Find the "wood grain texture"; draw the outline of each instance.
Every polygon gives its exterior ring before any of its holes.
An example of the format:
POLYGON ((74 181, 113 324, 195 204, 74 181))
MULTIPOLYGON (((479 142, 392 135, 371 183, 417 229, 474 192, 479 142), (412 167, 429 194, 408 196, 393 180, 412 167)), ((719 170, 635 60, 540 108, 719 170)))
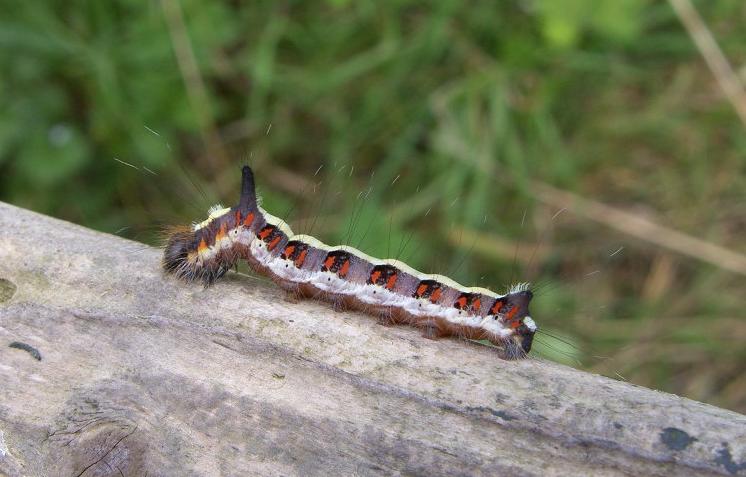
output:
POLYGON ((746 416, 540 360, 502 361, 487 347, 452 340, 426 341, 413 328, 381 326, 364 314, 335 312, 322 303, 289 301, 279 289, 264 281, 233 273, 210 289, 179 283, 161 273, 159 250, 0 203, 0 475, 27 475, 543 475, 746 475, 746 416))

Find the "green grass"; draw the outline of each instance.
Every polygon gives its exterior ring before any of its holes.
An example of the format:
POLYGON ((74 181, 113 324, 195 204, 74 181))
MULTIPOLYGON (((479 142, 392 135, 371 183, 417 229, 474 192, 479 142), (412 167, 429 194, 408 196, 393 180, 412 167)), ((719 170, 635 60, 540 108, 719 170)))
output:
MULTIPOLYGON (((531 181, 542 181, 746 254, 744 241, 746 132, 667 2, 638 1, 550 0, 487 2, 442 1, 438 3, 353 1, 228 3, 181 1, 188 43, 182 40, 180 18, 160 2, 121 1, 114 4, 77 0, 58 6, 52 2, 27 2, 4 7, 0 27, 0 199, 107 231, 150 242, 157 225, 202 219, 212 200, 234 201, 242 162, 249 160, 256 168, 267 210, 288 214, 296 230, 307 230, 316 217, 315 233, 328 242, 349 242, 374 255, 399 255, 420 269, 448 273, 464 283, 502 288, 513 279, 540 283, 533 313, 541 326, 558 337, 542 336, 536 352, 565 363, 746 412, 746 321, 743 277, 614 231, 566 211, 553 219, 560 206, 538 202, 531 181), (192 49, 200 77, 190 76, 189 68, 174 55, 192 49), (155 171, 157 176, 124 166, 113 158, 155 171)), ((736 66, 745 63, 744 9, 741 0, 696 3, 723 50, 736 66)))

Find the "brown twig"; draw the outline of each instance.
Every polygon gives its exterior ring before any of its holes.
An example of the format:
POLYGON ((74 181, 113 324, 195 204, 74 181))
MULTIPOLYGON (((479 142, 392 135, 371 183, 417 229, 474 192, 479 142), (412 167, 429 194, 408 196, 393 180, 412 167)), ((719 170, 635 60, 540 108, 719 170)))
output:
POLYGON ((639 216, 577 195, 566 191, 560 190, 541 182, 533 182, 536 199, 554 206, 563 207, 577 214, 638 238, 677 252, 690 257, 698 259, 716 266, 746 276, 746 256, 737 252, 709 242, 657 224, 639 216))
POLYGON ((548 252, 547 247, 540 244, 527 244, 520 246, 516 242, 494 234, 488 234, 480 232, 476 230, 464 227, 456 227, 449 230, 446 235, 448 240, 452 245, 463 248, 467 248, 481 255, 502 260, 509 261, 514 259, 519 261, 524 264, 529 264, 533 259, 537 263, 541 263, 548 252))
POLYGON ((693 5, 689 0, 668 0, 671 5, 699 50, 718 83, 737 113, 742 122, 746 127, 746 90, 718 45, 712 34, 693 5))

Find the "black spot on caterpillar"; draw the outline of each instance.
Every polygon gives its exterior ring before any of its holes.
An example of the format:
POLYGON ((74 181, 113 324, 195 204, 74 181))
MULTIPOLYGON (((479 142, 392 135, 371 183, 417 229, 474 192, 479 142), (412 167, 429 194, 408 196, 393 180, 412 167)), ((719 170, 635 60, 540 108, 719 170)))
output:
POLYGON ((163 256, 163 267, 165 271, 187 281, 201 281, 208 287, 243 259, 256 271, 270 278, 281 287, 304 297, 312 297, 378 316, 390 323, 404 323, 420 328, 429 339, 450 336, 489 341, 499 347, 499 355, 506 359, 523 358, 529 352, 537 327, 529 313, 529 304, 533 296, 527 284, 518 284, 511 287, 505 295, 483 288, 462 286, 446 276, 422 273, 397 260, 375 258, 349 246, 329 246, 308 235, 295 235, 284 221, 268 213, 259 206, 255 191, 254 174, 249 166, 242 168, 242 188, 238 205, 230 208, 212 207, 206 220, 190 227, 172 228, 163 256))

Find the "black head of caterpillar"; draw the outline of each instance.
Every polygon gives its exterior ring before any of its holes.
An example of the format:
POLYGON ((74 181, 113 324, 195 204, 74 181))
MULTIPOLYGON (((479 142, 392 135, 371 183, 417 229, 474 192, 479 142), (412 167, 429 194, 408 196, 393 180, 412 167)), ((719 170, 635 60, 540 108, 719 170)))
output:
POLYGON ((220 278, 234 265, 235 261, 223 260, 201 261, 195 258, 195 251, 200 249, 201 238, 189 227, 180 227, 171 230, 165 249, 162 264, 165 270, 186 281, 201 281, 207 286, 213 283, 220 278))
POLYGON ((243 173, 241 198, 238 206, 229 209, 218 206, 211 208, 208 219, 201 223, 189 227, 183 226, 173 227, 167 230, 168 237, 165 247, 162 264, 164 270, 186 281, 200 281, 209 286, 235 266, 242 253, 239 241, 240 235, 244 233, 251 233, 257 214, 257 205, 254 186, 253 174, 250 168, 244 166, 243 173))

